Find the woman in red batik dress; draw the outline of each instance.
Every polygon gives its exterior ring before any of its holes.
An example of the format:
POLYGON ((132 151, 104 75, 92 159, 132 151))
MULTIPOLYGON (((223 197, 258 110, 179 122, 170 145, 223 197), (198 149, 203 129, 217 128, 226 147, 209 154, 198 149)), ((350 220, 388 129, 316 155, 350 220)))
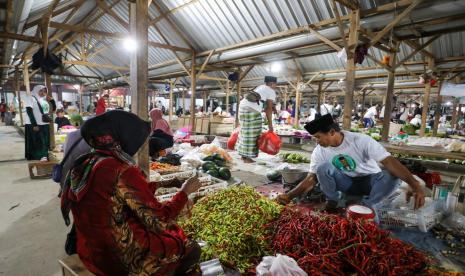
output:
POLYGON ((72 210, 77 240, 77 252, 81 260, 90 271, 98 275, 184 275, 199 261, 200 251, 198 244, 187 239, 181 228, 175 223, 175 219, 188 200, 187 196, 199 188, 200 184, 197 178, 192 178, 182 184, 181 191, 168 202, 160 204, 153 195, 160 184, 147 182, 145 175, 131 158, 145 142, 150 132, 150 124, 131 113, 115 110, 90 119, 81 128, 81 134, 88 144, 94 149, 91 153, 83 155, 77 159, 66 181, 62 198, 62 211, 65 221, 69 225, 69 211, 72 210))

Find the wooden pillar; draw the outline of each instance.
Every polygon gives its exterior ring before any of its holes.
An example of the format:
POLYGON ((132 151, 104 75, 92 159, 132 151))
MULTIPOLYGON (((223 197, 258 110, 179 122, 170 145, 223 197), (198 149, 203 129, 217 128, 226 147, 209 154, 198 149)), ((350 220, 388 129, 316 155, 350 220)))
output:
POLYGON ((197 74, 195 66, 196 64, 195 60, 196 56, 195 52, 192 53, 191 72, 191 94, 190 119, 190 123, 191 131, 195 133, 195 109, 196 89, 196 82, 197 74))
POLYGON ((364 89, 362 96, 362 105, 361 114, 364 115, 365 109, 365 104, 366 92, 364 89))
POLYGON ((284 97, 284 106, 283 110, 287 110, 288 93, 288 87, 286 84, 285 88, 284 97))
POLYGON ((226 112, 229 113, 229 101, 230 87, 230 83, 229 79, 226 83, 226 104, 225 109, 226 107, 226 112))
POLYGON ((185 91, 183 87, 182 96, 182 110, 183 108, 182 113, 183 116, 185 113, 185 91))
POLYGON ((169 96, 169 122, 171 123, 173 115, 173 88, 174 84, 173 81, 170 81, 169 96))
MULTIPOLYGON (((130 77, 132 94, 131 108, 132 106, 132 112, 136 114, 143 120, 148 120, 148 96, 147 89, 148 67, 148 0, 136 0, 135 3, 130 3, 130 24, 131 34, 135 35, 135 39, 137 43, 137 49, 131 54, 130 69, 130 77)), ((148 143, 146 142, 137 153, 136 160, 140 168, 149 176, 149 162, 148 143)))
POLYGON ((83 94, 84 86, 85 85, 81 84, 80 83, 78 92, 79 98, 79 104, 80 102, 79 109, 81 115, 82 115, 85 109, 83 107, 83 94))
POLYGON ((359 14, 359 10, 353 10, 350 15, 350 23, 348 47, 347 55, 346 78, 346 94, 344 100, 343 128, 343 129, 350 130, 352 113, 354 92, 355 82, 355 68, 354 53, 356 45, 358 41, 359 14))
POLYGON ((235 126, 238 127, 239 125, 239 108, 241 97, 241 83, 239 80, 237 83, 237 98, 236 109, 235 122, 235 126))
POLYGON ((301 94, 299 86, 299 81, 296 86, 296 96, 295 113, 295 120, 294 125, 295 127, 299 127, 300 126, 299 121, 300 106, 301 98, 301 94))
MULTIPOLYGON (((53 111, 51 107, 51 105, 49 109, 50 111, 49 113, 52 120, 51 121, 49 124, 50 146, 49 149, 52 150, 55 148, 55 135, 54 128, 53 111)), ((47 88, 47 94, 51 96, 53 96, 52 90, 51 77, 49 74, 44 73, 45 79, 45 85, 47 88)))
MULTIPOLYGON (((425 84, 425 91, 423 99, 423 105, 422 112, 421 125, 419 134, 422 138, 425 134, 425 131, 429 106, 430 101, 431 87, 430 81, 426 81, 425 84)), ((430 57, 427 57, 428 65, 428 69, 433 70, 434 68, 434 59, 430 57)))
POLYGON ((454 98, 453 107, 451 123, 451 126, 454 130, 456 127, 458 114, 458 110, 457 110, 459 106, 459 100, 458 98, 454 98))
POLYGON ((26 58, 24 61, 23 75, 24 79, 24 85, 26 90, 26 94, 29 96, 31 95, 30 84, 29 74, 28 67, 28 61, 26 58))
POLYGON ((437 135, 439 123, 441 115, 442 100, 443 100, 442 96, 440 95, 443 82, 444 81, 440 81, 438 85, 438 93, 436 101, 436 107, 434 119, 433 134, 434 137, 438 136, 437 135))
MULTIPOLYGON (((391 119, 391 113, 393 105, 394 88, 395 76, 395 70, 394 66, 396 63, 397 56, 395 52, 390 54, 390 67, 394 69, 388 72, 388 80, 386 94, 384 100, 383 99, 385 108, 384 113, 383 126, 381 140, 387 142, 389 137, 389 131, 391 119)), ((396 45, 396 49, 399 47, 396 45)))
POLYGON ((203 109, 205 113, 205 111, 207 106, 206 102, 207 104, 207 93, 205 90, 203 93, 203 109))
MULTIPOLYGON (((14 79, 14 86, 15 94, 18 100, 18 105, 20 120, 20 126, 24 126, 23 115, 22 110, 21 95, 19 79, 19 68, 17 67, 15 68, 14 79)), ((5 99, 7 106, 8 104, 8 103, 6 99, 5 99)), ((14 106, 14 103, 13 104, 14 106)))
POLYGON ((317 99, 316 106, 317 104, 316 109, 318 114, 322 113, 321 112, 321 101, 322 91, 322 87, 323 83, 321 82, 318 83, 317 99))

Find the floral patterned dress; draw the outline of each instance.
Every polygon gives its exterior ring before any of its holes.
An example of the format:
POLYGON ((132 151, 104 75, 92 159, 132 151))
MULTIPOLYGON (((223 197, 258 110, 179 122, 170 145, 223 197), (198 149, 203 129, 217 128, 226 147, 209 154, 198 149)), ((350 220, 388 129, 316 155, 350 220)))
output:
POLYGON ((142 172, 137 167, 131 166, 113 157, 103 157, 97 161, 90 172, 85 187, 86 191, 80 191, 78 195, 68 192, 64 196, 72 202, 71 207, 77 234, 77 250, 80 258, 89 270, 98 275, 171 275, 185 253, 188 241, 182 230, 176 225, 174 221, 187 201, 187 196, 184 192, 180 192, 169 202, 162 204, 155 199, 154 195, 156 184, 147 182, 142 172))

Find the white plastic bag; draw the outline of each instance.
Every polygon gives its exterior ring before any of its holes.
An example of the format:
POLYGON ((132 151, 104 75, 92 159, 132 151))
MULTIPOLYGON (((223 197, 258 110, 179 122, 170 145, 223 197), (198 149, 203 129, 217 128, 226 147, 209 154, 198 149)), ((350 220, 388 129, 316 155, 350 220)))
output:
POLYGON ((309 275, 305 271, 300 268, 297 263, 294 259, 290 257, 285 255, 277 254, 277 257, 269 256, 263 257, 262 262, 257 266, 256 270, 258 276, 278 276, 285 275, 300 276, 304 276, 309 275))

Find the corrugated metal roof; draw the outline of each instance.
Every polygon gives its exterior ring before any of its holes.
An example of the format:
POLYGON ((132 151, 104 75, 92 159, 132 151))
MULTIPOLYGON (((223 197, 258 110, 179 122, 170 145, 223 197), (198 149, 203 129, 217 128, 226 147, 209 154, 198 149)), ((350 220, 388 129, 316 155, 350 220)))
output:
MULTIPOLYGON (((189 47, 172 26, 169 21, 173 22, 177 29, 185 35, 196 51, 204 51, 223 47, 269 35, 275 33, 333 18, 334 15, 327 0, 275 0, 271 1, 252 0, 160 0, 150 6, 149 11, 150 20, 156 18, 161 15, 155 5, 159 5, 163 14, 176 9, 156 24, 170 44, 182 47, 189 47)), ((341 70, 345 68, 345 62, 337 57, 336 53, 329 53, 321 55, 304 57, 296 60, 298 66, 305 72, 312 72, 326 70, 341 70)), ((443 35, 432 44, 434 54, 439 58, 454 56, 465 56, 465 37, 464 32, 443 35)), ((89 62, 125 66, 129 65, 130 54, 124 51, 119 40, 103 39, 110 45, 108 49, 89 59, 89 62)), ((89 28, 115 33, 129 33, 126 29, 110 15, 105 14, 94 24, 89 28)), ((74 25, 86 17, 90 22, 102 11, 95 7, 95 0, 85 2, 69 23, 74 25)), ((149 47, 148 60, 149 66, 172 60, 176 57, 171 50, 149 47)), ((87 75, 119 76, 111 69, 93 68, 89 69, 84 66, 77 66, 70 68, 77 74, 81 73, 87 75)), ((128 21, 129 16, 128 3, 124 0, 113 6, 114 0, 106 2, 121 19, 128 21)), ((37 0, 33 3, 31 18, 44 13, 52 0, 37 0)), ((393 2, 388 0, 359 0, 362 10, 393 2)), ((248 78, 258 78, 271 73, 266 66, 258 65, 249 74, 248 78)), ((318 47, 297 49, 292 52, 301 55, 307 55, 319 51, 328 51, 327 45, 318 47)), ((263 60, 270 60, 289 59, 292 55, 288 53, 272 53, 259 58, 263 60)), ((149 27, 149 40, 160 43, 166 42, 154 27, 149 27)), ((401 60, 411 53, 413 49, 401 43, 398 59, 401 60)), ((384 53, 374 47, 368 51, 378 60, 382 60, 384 53)), ((91 38, 91 48, 98 49, 102 44, 102 39, 91 38)), ((361 66, 366 67, 381 67, 367 57, 361 66)), ((52 18, 54 22, 62 22, 71 11, 52 18)), ((251 64, 256 62, 252 59, 245 59, 234 64, 251 64)), ((36 26, 25 31, 26 35, 35 35, 36 26)), ((422 61, 424 57, 419 53, 411 59, 415 61, 422 61)), ((348 9, 338 5, 341 15, 348 14, 348 9)), ((58 6, 62 7, 74 1, 72 0, 62 0, 58 6)), ((286 66, 292 68, 296 67, 292 61, 286 61, 286 66)), ((19 50, 24 50, 28 43, 19 43, 19 50)), ((79 48, 81 43, 77 40, 73 46, 79 48)), ((199 85, 209 82, 203 80, 199 85)), ((224 77, 220 72, 215 75, 224 77)))

